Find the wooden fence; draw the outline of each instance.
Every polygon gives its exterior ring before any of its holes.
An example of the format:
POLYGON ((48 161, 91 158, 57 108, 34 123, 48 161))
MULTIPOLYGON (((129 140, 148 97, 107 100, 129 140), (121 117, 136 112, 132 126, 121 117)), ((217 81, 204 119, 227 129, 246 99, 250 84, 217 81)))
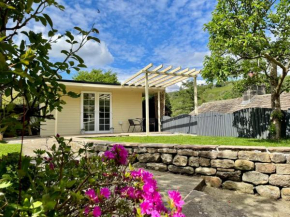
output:
MULTIPOLYGON (((203 113, 196 116, 187 115, 182 115, 172 118, 164 117, 162 121, 162 131, 166 131, 174 133, 180 133, 200 135, 207 136, 220 136, 235 137, 258 138, 269 138, 269 133, 270 119, 271 109, 259 108, 248 108, 250 109, 245 109, 232 113, 221 113, 213 112, 203 113)), ((288 112, 284 110, 285 118, 282 125, 283 135, 290 136, 290 108, 288 112)))

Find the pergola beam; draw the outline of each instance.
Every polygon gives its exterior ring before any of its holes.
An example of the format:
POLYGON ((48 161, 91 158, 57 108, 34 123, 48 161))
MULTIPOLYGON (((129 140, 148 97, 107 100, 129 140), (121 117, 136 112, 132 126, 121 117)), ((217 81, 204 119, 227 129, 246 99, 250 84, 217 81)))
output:
POLYGON ((132 76, 121 84, 123 85, 121 86, 125 86, 124 85, 132 80, 144 72, 144 69, 146 71, 147 70, 153 66, 153 64, 151 63, 145 67, 134 75, 132 76))
MULTIPOLYGON (((139 79, 135 81, 130 84, 129 85, 129 86, 133 85, 137 83, 143 79, 145 78, 142 77, 140 78, 139 79)), ((161 65, 155 68, 155 70, 154 68, 152 72, 156 72, 157 71, 163 67, 163 64, 161 64, 161 65)), ((135 86, 137 86, 136 84, 135 86)))
MULTIPOLYGON (((178 67, 168 73, 167 75, 163 75, 151 82, 149 86, 151 87, 155 85, 156 83, 160 83, 160 81, 165 79, 174 74, 182 68, 180 67, 178 67)), ((182 72, 181 70, 180 72, 182 72)))
MULTIPOLYGON (((135 84, 135 86, 137 86, 145 82, 145 75, 141 77, 138 83, 137 81, 135 84)), ((150 75, 148 78, 149 83, 150 81, 151 80, 156 77, 160 75, 157 74, 152 74, 154 75, 150 75)), ((162 72, 166 72, 172 68, 172 66, 170 66, 166 68, 161 71, 162 72)))
MULTIPOLYGON (((169 76, 161 81, 157 83, 155 83, 155 86, 161 86, 166 83, 166 84, 173 81, 173 80, 178 79, 187 79, 190 77, 182 77, 178 75, 176 76, 170 76, 169 78, 169 76)), ((190 75, 191 73, 195 71, 195 69, 193 69, 189 71, 188 72, 188 67, 187 70, 184 70, 180 72, 180 74, 185 75, 190 75)))

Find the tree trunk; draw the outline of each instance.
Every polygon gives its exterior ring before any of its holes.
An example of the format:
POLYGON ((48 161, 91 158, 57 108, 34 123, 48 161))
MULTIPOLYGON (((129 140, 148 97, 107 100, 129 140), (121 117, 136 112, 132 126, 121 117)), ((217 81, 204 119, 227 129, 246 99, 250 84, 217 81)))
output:
POLYGON ((281 128, 282 116, 280 100, 280 92, 277 87, 278 87, 278 81, 277 66, 275 63, 271 63, 270 81, 271 89, 271 106, 272 110, 271 119, 272 126, 274 126, 275 132, 274 130, 274 135, 271 135, 276 139, 280 139, 281 137, 281 128))

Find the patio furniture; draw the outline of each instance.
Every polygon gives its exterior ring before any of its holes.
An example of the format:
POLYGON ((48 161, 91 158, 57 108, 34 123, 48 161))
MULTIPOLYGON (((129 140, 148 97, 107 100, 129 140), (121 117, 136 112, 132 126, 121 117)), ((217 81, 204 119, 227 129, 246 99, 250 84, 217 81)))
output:
POLYGON ((134 132, 136 126, 138 127, 139 125, 141 132, 143 128, 142 129, 143 120, 142 118, 138 118, 136 119, 128 119, 129 125, 128 132, 130 131, 130 127, 134 127, 133 128, 132 132, 134 132))

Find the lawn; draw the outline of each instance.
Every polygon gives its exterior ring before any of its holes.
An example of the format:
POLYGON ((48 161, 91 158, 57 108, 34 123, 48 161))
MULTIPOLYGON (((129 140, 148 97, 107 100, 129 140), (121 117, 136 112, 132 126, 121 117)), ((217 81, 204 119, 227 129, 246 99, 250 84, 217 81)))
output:
POLYGON ((142 136, 138 137, 133 136, 113 137, 98 137, 93 139, 100 140, 109 141, 118 143, 125 142, 148 143, 161 143, 176 144, 180 144, 209 145, 218 145, 241 146, 257 146, 276 147, 280 146, 281 147, 290 147, 290 140, 282 140, 278 141, 274 140, 256 139, 243 138, 225 137, 200 136, 188 136, 178 135, 176 136, 142 136))
POLYGON ((0 143, 0 157, 1 159, 2 155, 5 155, 9 153, 16 152, 20 152, 20 144, 12 144, 0 143))

